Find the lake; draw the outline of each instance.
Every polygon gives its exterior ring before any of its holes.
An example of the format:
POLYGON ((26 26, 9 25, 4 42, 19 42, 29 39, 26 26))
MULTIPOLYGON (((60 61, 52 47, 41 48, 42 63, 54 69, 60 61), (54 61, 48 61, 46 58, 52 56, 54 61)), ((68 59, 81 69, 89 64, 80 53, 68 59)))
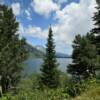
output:
MULTIPOLYGON (((23 71, 27 74, 32 74, 34 72, 39 72, 41 66, 43 62, 43 59, 41 58, 36 58, 32 59, 27 59, 29 60, 25 61, 24 65, 25 67, 25 71, 23 71)), ((67 65, 72 63, 72 59, 70 58, 57 58, 57 62, 59 63, 59 67, 58 67, 61 71, 66 72, 67 66, 67 65)))

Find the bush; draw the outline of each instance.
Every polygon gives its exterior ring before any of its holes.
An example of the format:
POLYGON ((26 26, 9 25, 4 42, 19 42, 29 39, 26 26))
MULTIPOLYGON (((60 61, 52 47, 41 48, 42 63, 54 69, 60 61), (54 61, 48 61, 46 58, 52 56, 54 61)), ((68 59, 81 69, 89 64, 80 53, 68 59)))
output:
POLYGON ((46 87, 43 89, 40 88, 39 83, 39 75, 35 74, 31 75, 32 76, 25 78, 27 79, 22 79, 19 85, 18 86, 17 90, 15 91, 12 92, 14 93, 10 93, 3 96, 0 100, 67 100, 65 99, 69 98, 69 96, 66 92, 63 87, 63 83, 65 80, 63 77, 64 75, 61 76, 61 79, 64 81, 61 81, 61 84, 59 88, 55 89, 50 89, 46 87))
POLYGON ((43 88, 45 89, 41 89, 39 86, 39 78, 38 80, 39 75, 35 74, 30 77, 22 80, 21 81, 19 85, 19 87, 16 91, 12 92, 9 93, 5 95, 1 98, 0 99, 1 100, 68 100, 72 98, 73 97, 79 96, 82 93, 90 88, 94 88, 94 86, 97 86, 97 82, 100 82, 95 79, 90 79, 76 83, 71 80, 67 78, 66 82, 66 86, 63 85, 65 81, 65 77, 64 79, 62 75, 61 78, 61 85, 60 87, 56 89, 52 89, 45 87, 43 88), (63 83, 62 81, 63 79, 63 83))
POLYGON ((94 85, 97 84, 98 81, 94 78, 90 78, 86 80, 83 80, 77 83, 72 80, 69 80, 67 84, 66 85, 66 93, 70 95, 71 97, 75 97, 80 95, 80 94, 86 90, 88 90, 89 87, 90 89, 90 85, 91 87, 93 83, 94 85))

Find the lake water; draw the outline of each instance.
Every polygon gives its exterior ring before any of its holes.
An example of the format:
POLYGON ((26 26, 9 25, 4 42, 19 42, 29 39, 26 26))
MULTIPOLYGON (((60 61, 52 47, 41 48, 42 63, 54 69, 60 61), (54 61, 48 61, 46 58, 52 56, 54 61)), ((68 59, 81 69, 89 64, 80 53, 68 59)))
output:
MULTIPOLYGON (((24 64, 25 68, 25 72, 26 74, 30 74, 34 72, 39 72, 41 66, 43 62, 43 59, 41 58, 37 58, 35 59, 28 59, 24 64)), ((61 71, 66 72, 67 66, 67 65, 72 63, 72 59, 70 58, 57 58, 57 62, 59 63, 59 67, 58 67, 61 71)))

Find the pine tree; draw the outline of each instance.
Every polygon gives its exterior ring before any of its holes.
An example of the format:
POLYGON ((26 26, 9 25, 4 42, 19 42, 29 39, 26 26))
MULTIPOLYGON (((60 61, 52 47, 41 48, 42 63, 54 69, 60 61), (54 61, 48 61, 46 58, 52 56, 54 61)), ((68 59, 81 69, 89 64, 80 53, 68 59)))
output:
POLYGON ((91 31, 94 36, 93 43, 96 45, 99 56, 100 54, 100 1, 98 0, 96 0, 97 4, 97 8, 96 6, 97 12, 95 12, 93 19, 94 23, 95 22, 94 26, 95 24, 95 29, 94 27, 91 31))
POLYGON ((26 59, 27 55, 27 49, 26 51, 25 46, 26 44, 25 39, 20 39, 19 41, 19 36, 16 34, 18 30, 18 22, 16 22, 16 19, 13 13, 11 8, 8 8, 8 7, 4 5, 0 5, 0 76, 2 76, 2 80, 1 81, 3 89, 3 91, 6 91, 10 85, 15 85, 19 79, 21 75, 22 67, 22 62, 26 59))
POLYGON ((59 84, 59 73, 57 68, 58 66, 55 54, 55 49, 54 51, 55 47, 53 37, 52 30, 50 26, 49 31, 49 33, 46 48, 47 46, 46 50, 46 54, 44 58, 44 62, 40 70, 41 70, 41 81, 42 85, 46 86, 50 88, 57 88, 59 84))
POLYGON ((80 79, 81 77, 81 79, 83 78, 87 78, 91 76, 92 76, 94 77, 96 73, 95 74, 96 70, 96 69, 98 62, 96 58, 97 58, 96 51, 96 46, 92 44, 91 45, 90 36, 88 33, 86 36, 82 36, 82 37, 79 35, 77 35, 73 43, 73 53, 72 55, 73 63, 68 66, 68 70, 67 71, 72 74, 73 77, 76 77, 80 79))

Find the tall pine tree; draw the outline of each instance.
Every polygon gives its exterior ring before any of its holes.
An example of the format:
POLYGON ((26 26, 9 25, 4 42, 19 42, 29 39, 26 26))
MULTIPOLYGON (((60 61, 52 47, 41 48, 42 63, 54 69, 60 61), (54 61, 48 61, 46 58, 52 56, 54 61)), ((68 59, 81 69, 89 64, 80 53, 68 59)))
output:
POLYGON ((41 68, 41 81, 42 85, 46 86, 50 88, 57 88, 59 84, 59 73, 57 68, 58 66, 55 53, 55 49, 54 51, 55 47, 53 37, 52 30, 50 26, 49 31, 49 33, 46 48, 47 46, 46 50, 46 54, 44 58, 44 62, 41 68))
POLYGON ((27 49, 26 51, 25 46, 26 44, 25 39, 20 39, 19 41, 19 36, 17 35, 16 34, 18 30, 18 22, 17 22, 15 17, 13 13, 11 8, 8 8, 8 7, 4 5, 0 5, 0 75, 2 78, 2 80, 0 80, 3 88, 3 91, 5 91, 10 87, 8 86, 15 85, 17 83, 21 75, 22 67, 22 62, 26 59, 27 55, 27 49))
POLYGON ((72 74, 73 77, 76 77, 80 79, 81 77, 81 79, 83 78, 87 78, 91 76, 95 76, 96 72, 96 69, 98 62, 96 58, 97 58, 96 51, 96 46, 92 44, 91 45, 90 36, 88 33, 86 36, 82 36, 82 37, 79 35, 77 35, 73 43, 73 53, 72 55, 73 63, 68 66, 68 70, 67 71, 72 74))
POLYGON ((97 12, 95 12, 93 19, 94 23, 95 22, 94 26, 95 24, 95 28, 93 28, 91 32, 92 32, 93 35, 94 33, 94 38, 93 43, 96 45, 99 56, 100 54, 100 0, 96 0, 97 4, 97 8, 96 6, 97 12))

